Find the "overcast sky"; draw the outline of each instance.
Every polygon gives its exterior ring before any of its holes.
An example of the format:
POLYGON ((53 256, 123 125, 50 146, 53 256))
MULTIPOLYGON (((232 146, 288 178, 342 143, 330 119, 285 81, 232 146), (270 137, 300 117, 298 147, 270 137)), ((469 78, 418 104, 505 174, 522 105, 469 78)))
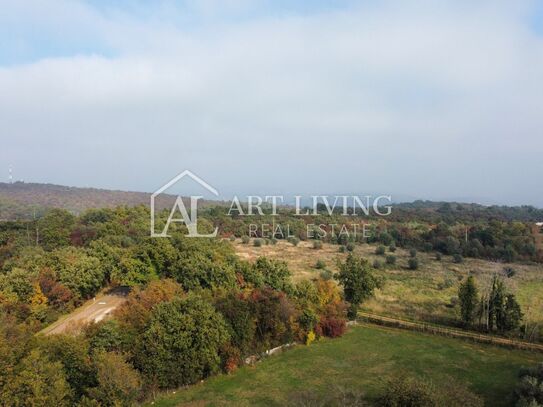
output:
POLYGON ((12 164, 15 178, 27 181, 152 192, 184 169, 190 169, 224 194, 283 194, 386 193, 397 197, 462 200, 543 206, 543 1, 337 1, 332 8, 324 1, 193 0, 181 1, 66 1, 0 0, 0 181, 7 181, 8 167, 12 164))

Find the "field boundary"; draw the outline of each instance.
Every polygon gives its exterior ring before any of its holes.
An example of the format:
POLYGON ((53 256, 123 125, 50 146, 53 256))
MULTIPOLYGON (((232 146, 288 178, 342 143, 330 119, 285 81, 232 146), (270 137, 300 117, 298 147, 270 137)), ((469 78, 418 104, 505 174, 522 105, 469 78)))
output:
POLYGON ((524 350, 543 352, 543 345, 489 335, 479 333, 464 331, 457 329, 445 327, 441 327, 421 322, 415 322, 394 318, 359 311, 357 319, 358 321, 393 327, 414 331, 431 333, 436 335, 452 337, 471 340, 477 342, 524 350))

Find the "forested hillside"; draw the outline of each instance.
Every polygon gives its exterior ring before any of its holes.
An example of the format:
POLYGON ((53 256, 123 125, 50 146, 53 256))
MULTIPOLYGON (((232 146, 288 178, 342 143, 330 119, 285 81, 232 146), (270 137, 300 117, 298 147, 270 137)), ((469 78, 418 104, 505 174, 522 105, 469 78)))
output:
MULTIPOLYGON (((75 214, 79 214, 90 208, 111 208, 123 206, 149 205, 151 193, 100 189, 72 187, 50 184, 16 182, 12 184, 0 183, 0 220, 30 219, 41 216, 48 208, 58 208, 65 209, 75 214)), ((175 199, 173 195, 164 194, 157 197, 156 202, 157 208, 170 208, 173 204, 175 199)), ((200 202, 205 205, 205 201, 200 202)))

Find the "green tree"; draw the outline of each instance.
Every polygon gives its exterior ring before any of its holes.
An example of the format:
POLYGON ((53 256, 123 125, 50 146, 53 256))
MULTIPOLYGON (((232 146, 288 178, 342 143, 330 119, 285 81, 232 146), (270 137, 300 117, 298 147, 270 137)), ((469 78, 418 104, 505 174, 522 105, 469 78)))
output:
POLYGON ((496 275, 493 276, 493 277, 490 295, 489 298, 488 318, 489 320, 489 329, 493 330, 495 326, 499 331, 505 324, 505 317, 506 319, 505 309, 506 289, 503 280, 496 275))
POLYGON ((72 247, 67 247, 53 251, 50 255, 48 261, 51 268, 56 271, 59 281, 75 293, 78 293, 80 298, 88 298, 95 294, 103 285, 105 281, 105 274, 99 259, 93 256, 87 254, 85 250, 72 247))
POLYGON ((0 290, 14 293, 20 302, 29 303, 34 292, 34 289, 32 281, 32 274, 25 270, 18 268, 14 268, 5 275, 0 275, 0 290))
POLYGON ((288 293, 292 291, 292 286, 290 282, 290 277, 291 275, 286 262, 269 259, 265 257, 258 258, 253 267, 258 272, 262 275, 264 284, 276 290, 284 291, 288 293))
POLYGON ((65 335, 52 335, 41 339, 39 346, 43 354, 47 356, 50 361, 61 363, 66 379, 73 391, 75 398, 78 399, 86 394, 86 388, 96 385, 96 373, 90 361, 89 354, 89 347, 87 342, 84 338, 65 335))
POLYGON ((17 407, 36 406, 66 406, 71 405, 71 400, 72 394, 64 373, 61 362, 52 362, 41 352, 37 349, 33 349, 26 357, 22 359, 13 375, 9 379, 7 384, 0 395, 1 405, 17 407))
POLYGON ((462 320, 467 326, 473 323, 478 302, 478 291, 473 276, 469 275, 465 282, 461 283, 459 288, 458 295, 460 302, 461 312, 461 316, 462 320))
POLYGON ((158 304, 154 309, 151 318, 141 339, 136 354, 136 360, 138 368, 143 371, 147 378, 163 387, 173 387, 193 383, 217 371, 220 365, 219 349, 230 339, 225 321, 221 315, 207 302, 195 295, 182 299, 175 299, 170 302, 158 304))
POLYGON ((46 215, 37 222, 36 230, 35 232, 38 243, 47 251, 64 246, 68 246, 71 242, 70 238, 75 222, 75 216, 66 210, 54 208, 50 210, 46 215))
POLYGON ((111 352, 99 352, 94 358, 94 363, 97 373, 97 386, 89 390, 90 396, 99 402, 101 406, 119 407, 124 406, 128 407, 136 404, 136 401, 139 396, 142 383, 139 373, 119 354, 111 352))
POLYGON ((501 327, 504 332, 512 331, 518 329, 522 320, 523 316, 520 305, 516 300, 514 294, 508 294, 506 298, 505 305, 505 316, 503 326, 501 327))
POLYGON ((241 294, 230 292, 223 297, 218 299, 214 305, 223 316, 227 322, 229 333, 231 337, 232 344, 240 350, 242 356, 246 356, 251 352, 256 330, 256 320, 251 308, 251 305, 241 294))
POLYGON ((351 304, 349 311, 349 318, 355 318, 359 305, 368 298, 372 297, 376 288, 381 288, 382 280, 375 275, 374 270, 366 259, 349 254, 345 262, 339 264, 339 273, 336 274, 336 278, 343 287, 346 300, 351 304))

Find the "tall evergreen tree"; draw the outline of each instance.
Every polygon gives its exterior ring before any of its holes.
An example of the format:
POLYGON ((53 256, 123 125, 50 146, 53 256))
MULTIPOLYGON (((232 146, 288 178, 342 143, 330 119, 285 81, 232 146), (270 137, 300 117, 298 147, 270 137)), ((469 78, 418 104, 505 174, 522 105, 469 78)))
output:
POLYGON ((478 291, 473 276, 470 275, 460 286, 458 295, 460 300, 461 312, 462 321, 467 325, 472 324, 475 316, 475 313, 478 301, 478 291))

